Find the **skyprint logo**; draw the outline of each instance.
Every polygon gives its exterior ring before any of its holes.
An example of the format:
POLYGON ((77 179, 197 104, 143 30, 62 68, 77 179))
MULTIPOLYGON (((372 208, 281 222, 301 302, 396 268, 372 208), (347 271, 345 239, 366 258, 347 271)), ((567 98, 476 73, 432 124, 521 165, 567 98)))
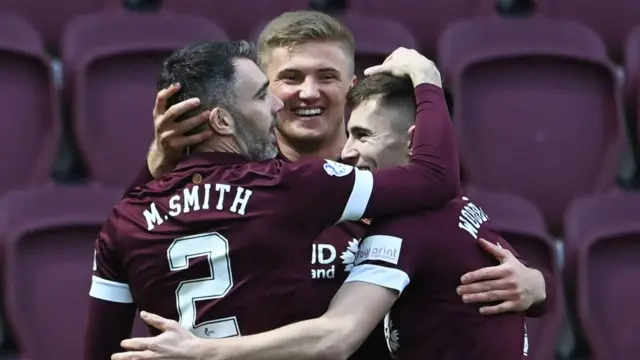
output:
POLYGON ((356 255, 355 261, 355 265, 357 265, 364 261, 383 261, 397 265, 399 259, 402 241, 402 238, 384 235, 374 235, 363 240, 356 255))
POLYGON ((345 265, 345 272, 349 272, 353 269, 356 257, 360 244, 359 240, 354 238, 353 240, 349 241, 346 250, 342 253, 340 257, 342 260, 342 264, 345 265))

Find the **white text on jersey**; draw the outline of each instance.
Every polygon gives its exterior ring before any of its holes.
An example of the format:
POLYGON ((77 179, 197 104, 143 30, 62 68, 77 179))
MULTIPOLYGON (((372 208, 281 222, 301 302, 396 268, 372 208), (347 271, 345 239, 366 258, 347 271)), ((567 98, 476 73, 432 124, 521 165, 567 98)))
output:
POLYGON ((161 215, 157 208, 156 203, 153 203, 142 213, 147 222, 148 231, 153 230, 157 225, 161 225, 169 216, 174 217, 193 211, 210 210, 211 194, 212 186, 217 194, 217 201, 214 209, 219 211, 226 210, 241 215, 245 214, 247 204, 253 191, 240 187, 236 187, 234 200, 228 209, 224 209, 224 203, 225 195, 231 192, 233 186, 226 184, 214 184, 208 184, 196 185, 188 188, 184 188, 181 193, 173 195, 169 200, 169 210, 168 215, 161 215))
POLYGON ((337 252, 335 247, 330 244, 312 244, 312 256, 311 263, 314 267, 311 272, 312 279, 331 279, 335 278, 336 267, 333 263, 337 257, 337 252))
POLYGON ((459 217, 459 227, 467 232, 477 240, 479 231, 481 225, 489 219, 488 217, 481 208, 470 202, 462 208, 461 213, 459 217))

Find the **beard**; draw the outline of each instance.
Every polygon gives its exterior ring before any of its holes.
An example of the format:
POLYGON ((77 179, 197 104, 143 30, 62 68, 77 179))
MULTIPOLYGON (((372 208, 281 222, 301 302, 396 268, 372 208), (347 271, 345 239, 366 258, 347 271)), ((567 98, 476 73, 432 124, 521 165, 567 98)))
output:
MULTIPOLYGON (((254 123, 235 109, 231 112, 236 121, 237 136, 241 145, 244 149, 245 155, 252 161, 261 161, 275 158, 278 153, 277 145, 271 140, 271 132, 265 134, 260 131, 254 123)), ((277 122, 277 118, 273 117, 271 128, 275 128, 277 122)))

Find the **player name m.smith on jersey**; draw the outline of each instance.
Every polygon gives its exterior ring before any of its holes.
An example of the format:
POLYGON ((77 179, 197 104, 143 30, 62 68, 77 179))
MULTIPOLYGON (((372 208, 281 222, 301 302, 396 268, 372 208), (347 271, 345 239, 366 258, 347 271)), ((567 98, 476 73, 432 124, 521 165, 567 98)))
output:
POLYGON ((252 194, 252 191, 239 186, 233 186, 226 184, 206 184, 196 185, 186 188, 169 198, 169 213, 161 215, 155 202, 151 203, 148 208, 143 211, 143 215, 147 222, 147 227, 148 231, 152 231, 155 227, 160 225, 170 217, 176 217, 194 211, 210 210, 213 201, 215 204, 215 210, 221 211, 224 210, 241 215, 245 215, 245 211, 250 198, 252 194), (224 207, 225 196, 230 193, 234 194, 234 199, 230 207, 226 209, 224 207))

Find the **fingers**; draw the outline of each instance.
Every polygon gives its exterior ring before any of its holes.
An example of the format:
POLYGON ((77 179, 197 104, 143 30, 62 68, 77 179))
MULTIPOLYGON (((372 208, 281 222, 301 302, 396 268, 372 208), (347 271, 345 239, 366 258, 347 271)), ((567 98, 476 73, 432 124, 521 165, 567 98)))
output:
POLYGON ((366 76, 370 76, 378 73, 385 72, 387 71, 385 65, 377 65, 368 68, 364 70, 364 75, 366 76))
POLYGON ((489 306, 481 307, 478 311, 483 315, 495 315, 507 312, 519 311, 516 301, 506 301, 499 304, 493 306, 489 306))
MULTIPOLYGON (((151 326, 152 326, 161 331, 165 331, 169 329, 174 326, 174 322, 177 325, 175 321, 167 319, 155 314, 150 313, 145 311, 141 311, 140 316, 144 322, 151 326)), ((146 338, 149 339, 151 338, 146 338)))
POLYGON ((147 350, 144 351, 139 351, 120 353, 113 354, 111 357, 111 360, 144 360, 159 359, 154 352, 147 350))
POLYGON ((152 343, 154 338, 150 337, 146 338, 134 338, 122 340, 120 344, 122 348, 129 350, 148 350, 152 343))
POLYGON ((517 285, 514 281, 502 278, 495 280, 483 281, 460 286, 455 290, 459 295, 476 294, 499 290, 510 290, 517 289, 517 285))
POLYGON ((489 291, 483 292, 478 293, 466 294, 462 296, 463 303, 486 303, 500 301, 511 301, 516 300, 517 294, 515 290, 493 290, 489 291))
POLYGON ((475 283, 480 281, 493 280, 503 278, 508 276, 513 275, 514 271, 512 267, 511 267, 506 264, 502 264, 497 266, 483 268, 469 273, 464 274, 461 278, 461 282, 463 285, 475 283))
POLYGON ((499 244, 495 244, 490 242, 483 239, 479 239, 479 243, 482 248, 487 252, 494 256, 494 257, 502 262, 506 261, 510 257, 508 256, 513 256, 510 251, 501 247, 499 244))
POLYGON ((157 94, 156 101, 154 107, 153 114, 154 120, 158 116, 164 113, 166 109, 168 99, 176 93, 182 86, 178 83, 172 84, 167 88, 162 90, 157 94))
POLYGON ((153 118, 156 123, 156 130, 158 133, 163 131, 164 127, 169 125, 175 123, 175 120, 183 114, 198 107, 200 104, 200 100, 197 98, 191 98, 186 100, 172 106, 159 116, 153 118))

